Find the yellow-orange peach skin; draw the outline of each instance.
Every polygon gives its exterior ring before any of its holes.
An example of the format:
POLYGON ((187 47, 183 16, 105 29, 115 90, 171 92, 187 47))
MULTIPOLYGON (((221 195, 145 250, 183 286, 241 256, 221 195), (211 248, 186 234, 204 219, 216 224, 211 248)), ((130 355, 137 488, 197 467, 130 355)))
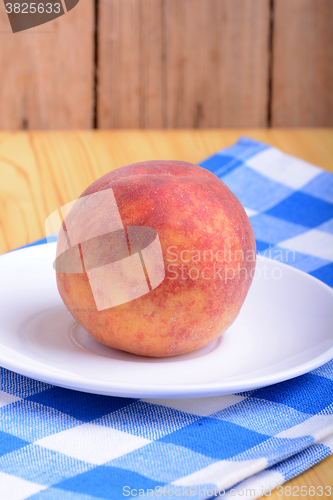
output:
MULTIPOLYGON (((110 172, 93 183, 82 193, 81 197, 112 188, 123 225, 127 227, 144 226, 156 229, 161 246, 166 276, 160 285, 134 300, 103 310, 98 310, 86 272, 62 272, 57 270, 57 285, 64 304, 76 320, 97 340, 108 346, 143 356, 158 357, 174 356, 198 349, 222 335, 235 320, 245 299, 252 281, 255 265, 255 240, 249 220, 240 202, 220 179, 206 169, 189 163, 177 161, 150 161, 129 165, 110 172)), ((75 234, 77 241, 89 240, 89 231, 105 223, 105 214, 96 206, 89 214, 89 221, 77 219, 75 234)), ((58 255, 64 247, 66 227, 62 227, 58 240, 58 255)))

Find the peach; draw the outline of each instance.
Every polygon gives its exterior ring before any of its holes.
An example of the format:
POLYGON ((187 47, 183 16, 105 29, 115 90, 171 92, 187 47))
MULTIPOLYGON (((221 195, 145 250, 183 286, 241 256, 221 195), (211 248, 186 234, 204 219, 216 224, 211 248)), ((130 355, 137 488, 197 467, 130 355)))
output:
POLYGON ((58 237, 56 268, 58 290, 66 307, 77 321, 97 340, 111 347, 144 356, 157 357, 172 356, 196 350, 222 335, 237 317, 252 282, 255 266, 255 240, 249 220, 240 202, 220 179, 203 167, 180 161, 148 161, 125 166, 103 176, 88 187, 73 205, 66 216, 58 237))

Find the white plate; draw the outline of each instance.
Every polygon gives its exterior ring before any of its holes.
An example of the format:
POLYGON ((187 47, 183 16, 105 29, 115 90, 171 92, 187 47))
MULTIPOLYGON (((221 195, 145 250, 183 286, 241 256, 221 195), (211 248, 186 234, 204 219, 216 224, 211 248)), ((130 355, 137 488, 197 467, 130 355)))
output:
POLYGON ((176 357, 157 359, 141 357, 112 349, 97 342, 79 325, 65 308, 58 293, 52 264, 55 254, 55 242, 45 245, 33 246, 3 255, 0 260, 0 365, 24 375, 49 383, 81 391, 116 396, 162 398, 198 397, 233 393, 261 387, 289 379, 307 372, 329 361, 333 356, 333 292, 329 287, 311 276, 275 261, 259 257, 255 279, 237 320, 221 338, 194 352, 176 357))

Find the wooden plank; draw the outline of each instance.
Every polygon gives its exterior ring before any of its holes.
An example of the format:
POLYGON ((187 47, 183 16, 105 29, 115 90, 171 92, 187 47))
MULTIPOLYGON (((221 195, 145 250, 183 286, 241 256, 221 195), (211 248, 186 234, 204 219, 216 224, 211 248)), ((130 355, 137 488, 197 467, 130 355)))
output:
POLYGON ((59 207, 78 197, 88 185, 101 176, 111 170, 134 162, 155 159, 165 159, 182 160, 197 163, 215 152, 236 142, 242 134, 280 148, 287 153, 297 156, 333 172, 333 131, 328 129, 288 130, 265 129, 261 130, 247 129, 211 130, 148 131, 142 130, 124 131, 38 132, 0 133, 0 254, 45 236, 44 223, 48 215, 59 207))
POLYGON ((162 74, 162 34, 161 29, 162 21, 161 0, 103 0, 99 2, 98 83, 98 126, 104 128, 128 128, 163 127, 162 103, 163 87, 161 78, 162 74))
POLYGON ((299 126, 333 126, 333 0, 274 0, 273 66, 272 89, 272 125, 280 127, 299 126))
POLYGON ((259 0, 248 2, 229 0, 193 0, 182 2, 175 0, 166 0, 166 7, 167 101, 167 124, 171 127, 225 127, 266 126, 268 67, 268 27, 269 17, 268 2, 259 0))
POLYGON ((0 129, 14 130, 23 129, 56 129, 91 128, 93 117, 94 46, 94 0, 82 0, 74 9, 62 16, 48 23, 28 30, 13 34, 3 4, 0 10, 0 75, 0 100, 1 104, 0 129))
POLYGON ((269 0, 254 0, 247 2, 235 0, 99 0, 98 82, 98 124, 100 128, 188 128, 249 126, 266 126, 268 101, 269 0))

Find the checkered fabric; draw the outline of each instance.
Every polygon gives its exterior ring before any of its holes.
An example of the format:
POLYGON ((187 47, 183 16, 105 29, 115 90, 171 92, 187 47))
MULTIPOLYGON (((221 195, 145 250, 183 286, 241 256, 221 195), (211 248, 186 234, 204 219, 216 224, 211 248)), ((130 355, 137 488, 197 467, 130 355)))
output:
MULTIPOLYGON (((233 395, 194 399, 164 400, 150 400, 100 396, 73 391, 39 382, 1 368, 0 405, 0 500, 78 500, 139 498, 178 498, 205 499, 219 495, 223 498, 258 498, 331 454, 333 447, 333 361, 317 369, 294 379, 261 389, 233 395)), ((277 258, 320 279, 329 285, 333 285, 332 261, 333 257, 333 176, 312 165, 284 154, 276 149, 242 137, 237 144, 207 159, 202 165, 221 177, 242 202, 250 218, 257 240, 258 252, 272 258, 277 258)), ((330 488, 315 490, 315 496, 331 497, 330 488)))

